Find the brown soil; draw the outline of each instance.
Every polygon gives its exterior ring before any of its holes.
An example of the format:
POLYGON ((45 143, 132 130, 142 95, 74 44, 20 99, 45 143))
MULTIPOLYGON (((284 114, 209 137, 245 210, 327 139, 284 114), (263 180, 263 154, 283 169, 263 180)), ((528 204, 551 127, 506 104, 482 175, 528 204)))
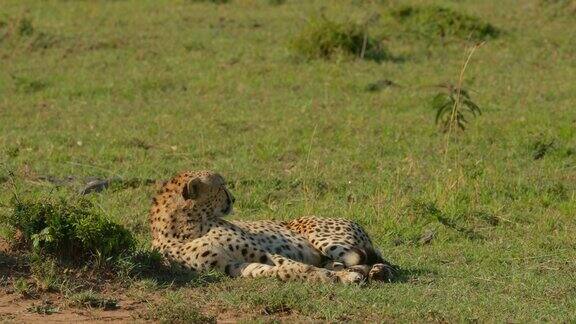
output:
POLYGON ((41 322, 48 323, 94 322, 108 322, 112 321, 117 322, 142 322, 146 321, 138 317, 139 311, 145 307, 140 303, 134 302, 127 300, 120 300, 118 309, 106 311, 98 309, 83 309, 67 307, 65 302, 60 295, 45 295, 40 298, 29 299, 21 296, 20 294, 4 291, 0 293, 0 321, 23 323, 41 322), (52 314, 40 314, 34 311, 34 306, 43 305, 47 304, 54 308, 58 311, 52 314))

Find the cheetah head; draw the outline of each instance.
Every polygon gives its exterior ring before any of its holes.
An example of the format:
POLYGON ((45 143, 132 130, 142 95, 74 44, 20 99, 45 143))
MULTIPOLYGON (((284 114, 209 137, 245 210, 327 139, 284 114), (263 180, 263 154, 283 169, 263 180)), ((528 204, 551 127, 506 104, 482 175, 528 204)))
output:
POLYGON ((181 196, 187 201, 193 201, 196 206, 201 206, 214 214, 214 216, 221 217, 232 213, 233 206, 235 199, 226 187, 224 178, 216 172, 209 171, 190 172, 187 183, 182 188, 181 196))

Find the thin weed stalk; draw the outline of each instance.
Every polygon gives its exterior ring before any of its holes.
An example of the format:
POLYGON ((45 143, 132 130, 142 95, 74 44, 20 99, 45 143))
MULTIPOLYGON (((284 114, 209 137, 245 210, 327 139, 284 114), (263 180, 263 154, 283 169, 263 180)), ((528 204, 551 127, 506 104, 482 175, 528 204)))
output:
POLYGON ((454 171, 456 179, 447 176, 443 177, 445 181, 451 182, 441 187, 442 196, 448 192, 454 191, 459 183, 465 179, 464 175, 461 169, 458 167, 460 159, 460 153, 458 152, 452 169, 447 167, 451 136, 454 130, 454 125, 456 125, 456 119, 461 107, 462 89, 465 73, 474 54, 484 43, 485 42, 478 43, 468 49, 468 53, 460 71, 456 87, 456 98, 454 101, 450 115, 448 126, 446 133, 443 163, 445 167, 445 171, 454 171))
POLYGON ((449 127, 446 133, 446 141, 444 159, 444 164, 446 164, 447 158, 449 151, 450 137, 453 131, 454 126, 457 114, 460 108, 461 104, 461 94, 464 76, 472 57, 478 48, 479 49, 484 43, 483 41, 482 43, 478 43, 471 47, 464 63, 460 71, 457 85, 456 94, 456 99, 453 105, 450 117, 449 127))

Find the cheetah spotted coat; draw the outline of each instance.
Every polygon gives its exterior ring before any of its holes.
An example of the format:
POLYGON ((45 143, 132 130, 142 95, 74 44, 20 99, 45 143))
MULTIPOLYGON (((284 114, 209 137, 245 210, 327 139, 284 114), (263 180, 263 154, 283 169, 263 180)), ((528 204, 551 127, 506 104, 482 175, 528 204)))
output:
POLYGON ((209 269, 218 269, 234 277, 276 277, 282 280, 298 279, 311 281, 357 283, 363 282, 366 277, 377 280, 390 280, 394 268, 384 261, 363 229, 357 224, 347 220, 304 217, 288 222, 266 221, 229 221, 223 218, 232 211, 234 198, 225 186, 225 180, 218 174, 210 171, 182 172, 165 183, 153 199, 153 205, 150 212, 150 221, 153 238, 152 245, 169 260, 195 271, 205 271, 209 269))

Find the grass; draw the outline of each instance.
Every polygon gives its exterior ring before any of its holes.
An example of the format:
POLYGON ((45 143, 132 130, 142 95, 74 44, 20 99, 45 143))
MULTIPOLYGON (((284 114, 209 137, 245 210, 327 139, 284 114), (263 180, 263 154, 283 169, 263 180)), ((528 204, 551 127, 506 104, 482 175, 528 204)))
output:
MULTIPOLYGON (((234 0, 222 5, 190 1, 5 1, 0 10, 1 32, 24 16, 32 25, 32 35, 11 34, 0 41, 0 121, 0 214, 10 214, 12 193, 42 201, 48 197, 75 198, 81 183, 57 184, 44 180, 48 176, 59 178, 165 179, 183 169, 215 169, 225 176, 237 200, 235 219, 289 219, 308 214, 350 218, 364 225, 386 257, 402 268, 402 281, 363 288, 276 282, 272 280, 213 280, 200 284, 129 275, 120 277, 118 286, 134 289, 157 318, 215 318, 357 321, 540 321, 567 322, 576 320, 576 238, 576 128, 574 122, 576 55, 573 18, 543 12, 540 0, 529 0, 517 11, 517 1, 403 0, 402 7, 435 6, 476 18, 502 31, 477 50, 468 66, 462 84, 483 112, 462 133, 448 137, 439 131, 430 104, 439 84, 456 84, 469 45, 467 34, 452 36, 444 42, 417 37, 398 20, 398 29, 385 29, 388 17, 401 6, 364 1, 288 1, 277 7, 265 1, 234 0), (363 21, 379 12, 382 19, 370 26, 370 32, 397 60, 294 60, 288 44, 308 26, 307 18, 324 15, 334 22, 363 21), (366 91, 370 84, 398 84, 381 91, 366 91), (156 282, 155 289, 144 289, 144 282, 156 282)), ((146 217, 154 186, 128 186, 92 194, 87 198, 107 219, 130 230, 139 248, 146 249, 151 239, 146 217)), ((142 272, 139 263, 128 260, 122 273, 142 272)))

